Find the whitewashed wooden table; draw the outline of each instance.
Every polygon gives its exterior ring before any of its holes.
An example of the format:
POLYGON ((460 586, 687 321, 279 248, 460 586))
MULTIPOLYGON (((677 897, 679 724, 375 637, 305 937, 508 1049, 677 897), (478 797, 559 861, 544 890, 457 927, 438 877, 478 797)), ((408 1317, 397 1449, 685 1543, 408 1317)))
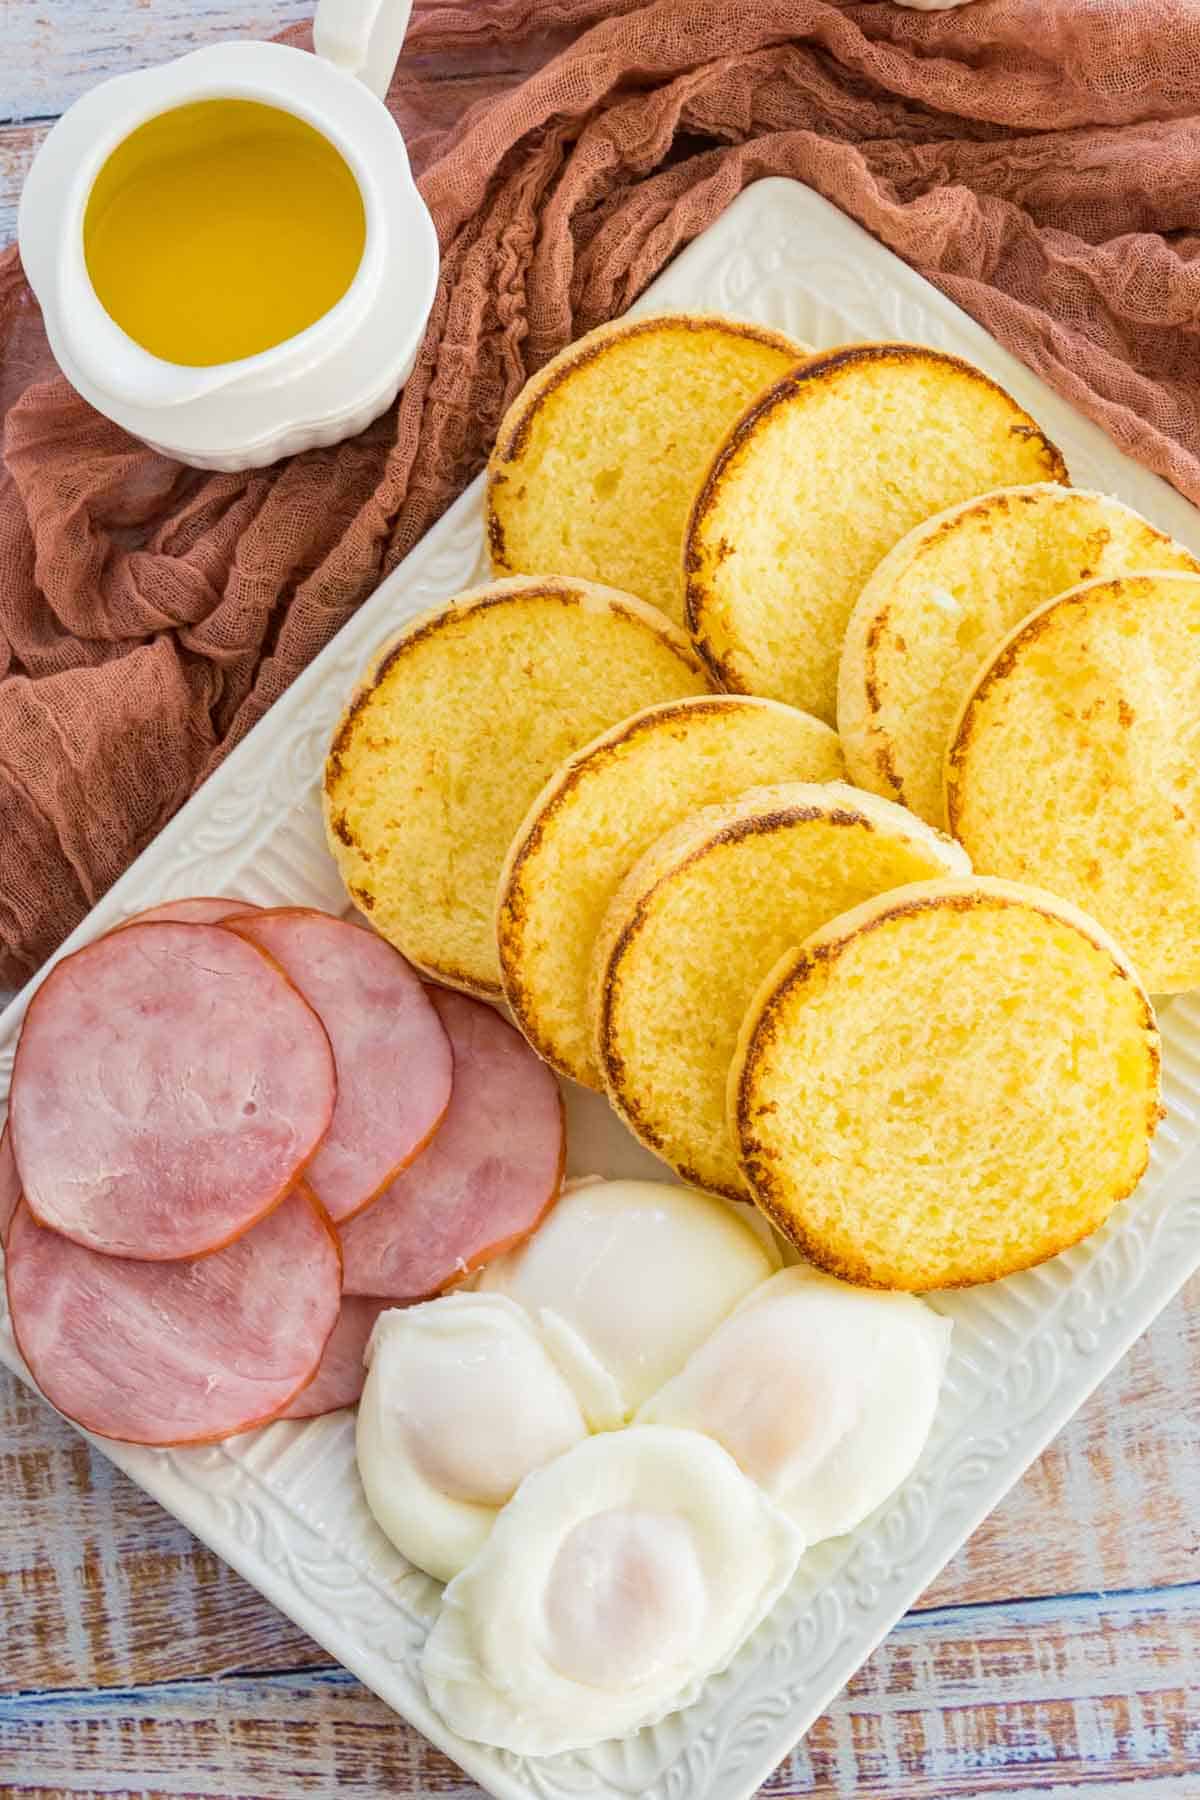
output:
MULTIPOLYGON (((764 1793, 912 1800, 1073 1798, 1114 1785, 1151 1800, 1200 1800, 1200 1283, 1191 1284, 770 1781, 764 1793)), ((6 1796, 201 1795, 230 1800, 477 1794, 475 1787, 8 1376, 0 1373, 0 1793, 6 1796)), ((65 105, 101 78, 224 36, 268 35, 302 16, 294 0, 0 0, 0 244, 12 236, 21 178, 39 139, 65 105)))

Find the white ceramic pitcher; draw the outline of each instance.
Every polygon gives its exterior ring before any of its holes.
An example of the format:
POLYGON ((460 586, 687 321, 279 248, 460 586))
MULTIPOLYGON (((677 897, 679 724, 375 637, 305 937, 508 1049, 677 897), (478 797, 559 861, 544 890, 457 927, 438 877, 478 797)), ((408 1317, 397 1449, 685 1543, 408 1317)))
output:
POLYGON ((161 66, 110 80, 81 98, 54 126, 38 152, 23 188, 18 237, 24 269, 42 307, 49 342, 64 374, 92 405, 156 449, 197 467, 226 470, 260 466, 302 449, 334 443, 361 430, 389 406, 411 371, 432 305, 438 274, 438 245, 433 223, 413 179, 403 138, 383 102, 410 16, 411 0, 319 0, 314 29, 316 56, 275 43, 228 43, 194 52, 161 66), (92 185, 117 146, 146 121, 195 101, 249 99, 294 115, 316 129, 339 151, 360 189, 366 225, 361 260, 342 296, 311 325, 260 353, 204 367, 169 362, 139 346, 104 309, 91 282, 84 251, 84 221, 92 185))

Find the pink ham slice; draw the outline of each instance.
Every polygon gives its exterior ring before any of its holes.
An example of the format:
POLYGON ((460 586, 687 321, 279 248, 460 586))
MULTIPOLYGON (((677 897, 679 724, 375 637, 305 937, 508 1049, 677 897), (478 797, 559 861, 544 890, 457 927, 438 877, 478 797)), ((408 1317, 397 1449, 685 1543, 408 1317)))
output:
POLYGON ((252 903, 228 897, 208 896, 196 896, 169 900, 136 915, 116 929, 123 929, 132 923, 161 922, 215 924, 229 918, 259 912, 259 908, 252 903))
POLYGON ((345 1295, 337 1323, 327 1345, 320 1365, 313 1379, 280 1413, 279 1418, 297 1420, 315 1417, 355 1404, 360 1397, 365 1377, 364 1356, 368 1340, 378 1315, 392 1306, 390 1301, 345 1295))
POLYGON ((158 1446, 212 1441, 273 1419, 311 1378, 338 1319, 341 1285, 338 1246, 331 1227, 309 1195, 300 1188, 260 1224, 223 1250, 197 1261, 153 1263, 96 1254, 37 1224, 27 1204, 19 1204, 10 1228, 6 1252, 6 1276, 11 1319, 18 1347, 46 1398, 77 1425, 105 1437, 158 1446))
POLYGON ((12 1150, 7 1124, 0 1136, 0 1245, 4 1240, 12 1217, 21 1198, 20 1180, 12 1150))
POLYGON ((529 1235, 560 1191, 565 1151, 565 1133, 561 1097, 554 1076, 517 1033, 487 1005, 450 991, 428 990, 449 1036, 454 1054, 454 1088, 446 1118, 430 1146, 368 1211, 341 1229, 346 1292, 401 1300, 427 1297, 529 1235))
POLYGON ((151 921, 133 924, 90 945, 56 965, 30 1003, 16 1054, 10 1098, 10 1130, 24 1196, 37 1221, 98 1252, 151 1260, 207 1255, 238 1237, 279 1203, 308 1163, 328 1128, 336 1096, 336 1076, 327 1034, 316 1014, 275 963, 257 947, 219 926, 151 921))
POLYGON ((338 1079, 337 1102, 328 1132, 305 1176, 330 1217, 339 1225, 373 1201, 424 1147, 441 1121, 450 1100, 454 1061, 447 1036, 419 978, 400 954, 376 934, 319 911, 293 908, 264 911, 229 926, 272 956, 319 1015, 330 1037, 338 1079))

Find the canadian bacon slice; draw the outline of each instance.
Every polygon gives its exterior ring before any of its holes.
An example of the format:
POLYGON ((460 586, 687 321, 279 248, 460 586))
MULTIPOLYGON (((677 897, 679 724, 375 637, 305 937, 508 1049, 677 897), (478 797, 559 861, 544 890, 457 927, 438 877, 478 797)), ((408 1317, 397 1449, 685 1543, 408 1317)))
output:
POLYGON ((37 1220, 99 1253, 153 1260, 205 1255, 238 1237, 272 1209, 293 1186, 325 1135, 335 1106, 336 1078, 328 1037, 316 1014, 268 954, 221 926, 147 921, 107 935, 57 964, 32 999, 18 1044, 10 1094, 10 1130, 24 1197, 37 1220))
POLYGON ((560 1192, 565 1156, 565 1127, 561 1097, 555 1075, 492 1007, 459 993, 431 988, 430 997, 448 1033, 454 1056, 454 1086, 446 1117, 430 1145, 373 1206, 341 1229, 346 1292, 401 1301, 428 1297, 529 1235, 560 1192))
POLYGON ((115 929, 124 929, 133 923, 162 922, 215 924, 227 919, 257 912, 261 909, 252 903, 225 896, 193 896, 164 901, 132 917, 115 929))
POLYGON ((327 1134, 308 1168, 306 1178, 335 1224, 345 1221, 373 1201, 430 1141, 450 1102, 453 1062, 449 1040, 421 981, 400 953, 375 933, 320 911, 281 907, 231 921, 228 927, 273 956, 321 1019, 330 1037, 338 1079, 337 1101, 327 1134))
POLYGON ((364 1354, 374 1325, 381 1312, 390 1309, 392 1302, 344 1294, 339 1316, 316 1373, 312 1379, 278 1416, 283 1419, 301 1420, 315 1417, 356 1404, 360 1396, 365 1378, 364 1354))
POLYGON ((38 1224, 26 1203, 19 1204, 9 1229, 5 1266, 11 1321, 18 1348, 46 1398, 76 1424, 103 1437, 160 1446, 214 1441, 273 1419, 311 1380, 338 1319, 341 1285, 337 1237, 312 1197, 301 1187, 251 1230, 215 1254, 194 1261, 148 1262, 97 1254, 38 1224))

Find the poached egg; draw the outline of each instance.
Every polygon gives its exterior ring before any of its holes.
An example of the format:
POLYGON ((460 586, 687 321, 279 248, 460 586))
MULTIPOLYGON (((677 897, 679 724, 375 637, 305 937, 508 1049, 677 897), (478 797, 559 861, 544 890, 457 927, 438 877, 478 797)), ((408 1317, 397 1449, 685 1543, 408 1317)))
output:
POLYGON ((505 1295, 525 1307, 578 1396, 589 1426, 602 1431, 619 1427, 671 1376, 734 1308, 780 1266, 780 1256, 770 1232, 737 1215, 730 1204, 689 1188, 649 1180, 585 1180, 565 1192, 538 1231, 519 1248, 491 1262, 477 1281, 479 1292, 505 1295))
POLYGON ((951 1323, 913 1295, 856 1288, 804 1266, 785 1269, 754 1290, 693 1354, 685 1366, 640 1408, 638 1422, 685 1427, 706 1433, 726 1449, 746 1475, 788 1514, 810 1544, 851 1530, 888 1497, 913 1468, 929 1435, 948 1353, 951 1323))
POLYGON ((581 1441, 588 1433, 578 1402, 523 1309, 502 1296, 458 1292, 407 1309, 384 1312, 377 1322, 367 1348, 368 1369, 356 1423, 356 1454, 368 1505, 382 1531, 409 1561, 441 1581, 449 1580, 476 1554, 490 1533, 497 1515, 525 1477, 581 1441))
POLYGON ((444 1592, 442 1609, 423 1651, 422 1671, 431 1702, 459 1735, 522 1754, 547 1754, 586 1747, 648 1726, 693 1697, 702 1681, 726 1666, 790 1580, 804 1546, 802 1535, 715 1441, 694 1431, 660 1426, 635 1426, 587 1439, 527 1479, 497 1520, 484 1548, 444 1592))

